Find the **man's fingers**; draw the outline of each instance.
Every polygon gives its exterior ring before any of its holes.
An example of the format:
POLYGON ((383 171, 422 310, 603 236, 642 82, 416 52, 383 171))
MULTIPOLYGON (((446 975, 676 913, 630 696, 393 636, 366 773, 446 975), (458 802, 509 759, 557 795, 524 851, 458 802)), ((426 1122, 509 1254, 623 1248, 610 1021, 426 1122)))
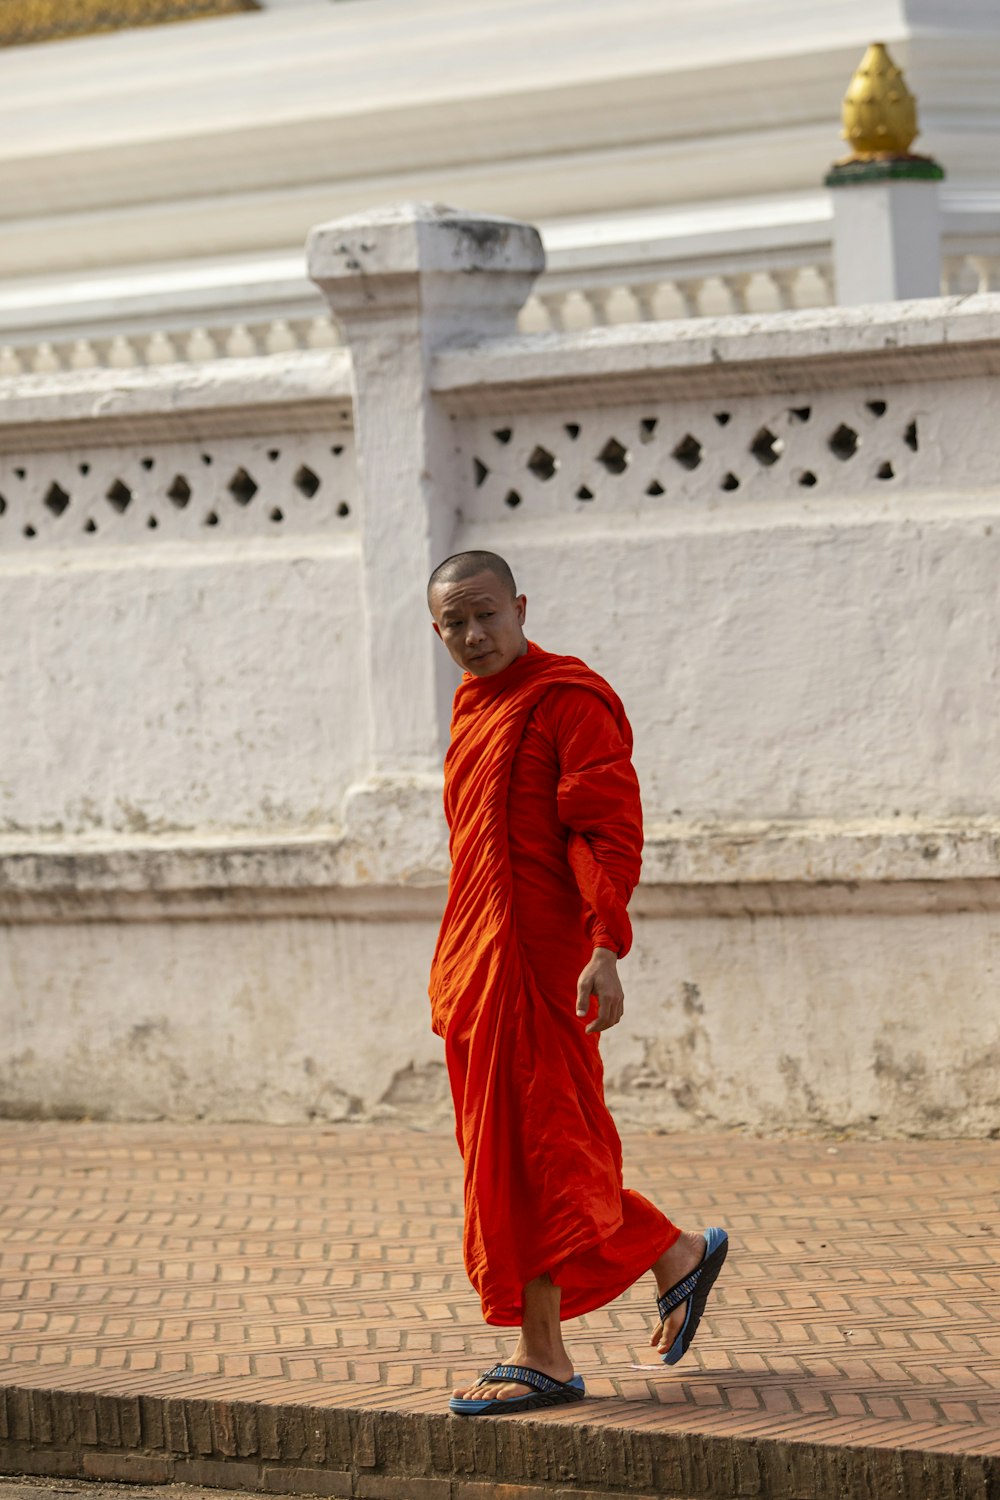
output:
POLYGON ((622 1017, 624 1005, 624 995, 616 974, 609 976, 599 965, 591 964, 580 974, 577 987, 576 1015, 584 1019, 589 1013, 593 997, 598 999, 598 1013, 586 1028, 587 1034, 603 1031, 618 1023, 622 1017))
POLYGON ((587 1034, 603 1031, 617 1024, 621 1020, 624 1009, 624 998, 622 994, 614 997, 599 996, 598 1014, 585 1030, 587 1034))

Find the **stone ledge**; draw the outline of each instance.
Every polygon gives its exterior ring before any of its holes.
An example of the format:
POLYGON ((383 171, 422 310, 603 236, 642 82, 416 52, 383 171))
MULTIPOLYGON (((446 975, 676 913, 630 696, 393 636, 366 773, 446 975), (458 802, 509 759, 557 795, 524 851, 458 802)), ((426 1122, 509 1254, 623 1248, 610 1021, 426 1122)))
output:
POLYGON ((266 356, 175 366, 173 379, 165 380, 162 367, 116 370, 100 369, 21 376, 0 381, 0 453, 72 449, 81 444, 113 443, 246 435, 251 432, 302 432, 342 430, 353 426, 352 377, 348 353, 338 349, 289 353, 278 360, 266 356))
POLYGON ((604 401, 681 400, 832 388, 858 384, 858 357, 865 358, 865 384, 993 376, 1000 372, 1000 295, 987 293, 860 307, 811 309, 777 314, 704 317, 645 325, 638 339, 634 325, 618 325, 568 333, 548 333, 483 340, 471 347, 442 349, 434 363, 434 389, 455 413, 534 410, 577 402, 589 408, 604 401))
POLYGON ((992 818, 931 821, 891 819, 852 822, 816 819, 799 822, 752 822, 717 825, 655 825, 648 827, 643 874, 646 885, 801 882, 805 883, 941 881, 1000 878, 1000 823, 992 818))
POLYGON ((732 1495, 766 1495, 771 1500, 838 1500, 845 1495, 894 1495, 899 1500, 966 1500, 993 1493, 1000 1479, 998 1455, 942 1451, 941 1432, 929 1450, 843 1442, 820 1443, 754 1435, 749 1417, 735 1435, 597 1425, 565 1419, 509 1419, 502 1423, 461 1422, 446 1415, 369 1409, 321 1408, 9 1387, 0 1391, 0 1472, 151 1484, 182 1483, 216 1488, 394 1500, 479 1500, 479 1496, 546 1496, 553 1500, 643 1500, 653 1494, 700 1500, 731 1500, 732 1495))
MULTIPOLYGON (((447 881, 447 858, 437 779, 427 776, 350 796, 347 825, 312 833, 251 839, 235 835, 92 839, 0 839, 0 916, 19 921, 218 919, 305 916, 381 919, 438 918, 447 881)), ((990 821, 916 824, 893 821, 853 825, 822 822, 650 828, 646 844, 643 877, 631 906, 636 916, 730 915, 852 911, 996 910, 1000 905, 1000 824, 990 821)))

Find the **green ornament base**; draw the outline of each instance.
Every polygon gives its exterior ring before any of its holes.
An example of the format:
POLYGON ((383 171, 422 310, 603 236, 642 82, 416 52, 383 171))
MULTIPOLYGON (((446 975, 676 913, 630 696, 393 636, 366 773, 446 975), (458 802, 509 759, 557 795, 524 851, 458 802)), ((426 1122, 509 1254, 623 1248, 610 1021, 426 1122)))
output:
POLYGON ((849 186, 854 184, 893 181, 942 181, 945 176, 944 169, 931 158, 916 155, 898 157, 851 160, 836 164, 825 176, 824 185, 831 187, 849 186))

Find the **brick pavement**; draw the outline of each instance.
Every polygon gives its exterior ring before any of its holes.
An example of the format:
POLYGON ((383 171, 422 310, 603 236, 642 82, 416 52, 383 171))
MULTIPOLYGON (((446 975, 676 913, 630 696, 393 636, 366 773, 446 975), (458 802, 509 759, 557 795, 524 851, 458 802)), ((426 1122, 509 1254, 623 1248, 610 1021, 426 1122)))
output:
POLYGON ((686 1227, 721 1221, 731 1232, 731 1255, 693 1353, 674 1371, 655 1363, 647 1344, 653 1298, 644 1285, 568 1328, 590 1399, 582 1406, 497 1422, 463 1422, 444 1415, 449 1386, 508 1351, 510 1334, 483 1326, 460 1262, 460 1168, 451 1136, 357 1128, 48 1124, 0 1124, 0 1471, 438 1500, 537 1494, 824 1495, 1000 1495, 1000 1142, 759 1141, 735 1136, 627 1136, 626 1177, 686 1227))

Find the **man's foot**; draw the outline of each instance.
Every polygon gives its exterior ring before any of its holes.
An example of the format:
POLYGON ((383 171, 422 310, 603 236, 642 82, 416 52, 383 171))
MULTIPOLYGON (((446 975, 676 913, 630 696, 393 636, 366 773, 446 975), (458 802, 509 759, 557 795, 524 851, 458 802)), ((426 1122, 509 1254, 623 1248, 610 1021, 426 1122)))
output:
MULTIPOLYGON (((561 1383, 568 1382, 573 1376, 573 1368, 563 1342, 559 1315, 561 1292, 548 1275, 544 1273, 524 1286, 522 1326, 517 1346, 507 1363, 534 1370, 561 1383)), ((490 1382, 481 1378, 453 1392, 455 1399, 471 1398, 475 1400, 508 1400, 530 1394, 534 1389, 520 1382, 490 1382)))
MULTIPOLYGON (((704 1234, 684 1231, 675 1242, 651 1267, 656 1280, 658 1295, 662 1295, 697 1268, 705 1256, 707 1244, 704 1234)), ((683 1326, 687 1310, 686 1301, 672 1310, 665 1321, 658 1322, 650 1342, 661 1356, 669 1350, 683 1326)))
POLYGON ((469 1397, 453 1396, 449 1402, 449 1412, 458 1417, 498 1417, 510 1414, 518 1414, 576 1403, 585 1399, 586 1392, 583 1377, 575 1376, 566 1382, 561 1382, 526 1366, 498 1365, 485 1372, 469 1397), (526 1394, 505 1399, 485 1399, 478 1394, 479 1390, 494 1383, 502 1385, 524 1384, 529 1388, 526 1394))
MULTIPOLYGON (((573 1377, 573 1368, 565 1349, 558 1351, 534 1351, 520 1342, 507 1363, 533 1369, 564 1384, 573 1377)), ((476 1400, 504 1400, 532 1394, 533 1388, 519 1382, 495 1382, 483 1381, 481 1377, 476 1381, 457 1387, 452 1394, 457 1399, 468 1398, 476 1400)))

